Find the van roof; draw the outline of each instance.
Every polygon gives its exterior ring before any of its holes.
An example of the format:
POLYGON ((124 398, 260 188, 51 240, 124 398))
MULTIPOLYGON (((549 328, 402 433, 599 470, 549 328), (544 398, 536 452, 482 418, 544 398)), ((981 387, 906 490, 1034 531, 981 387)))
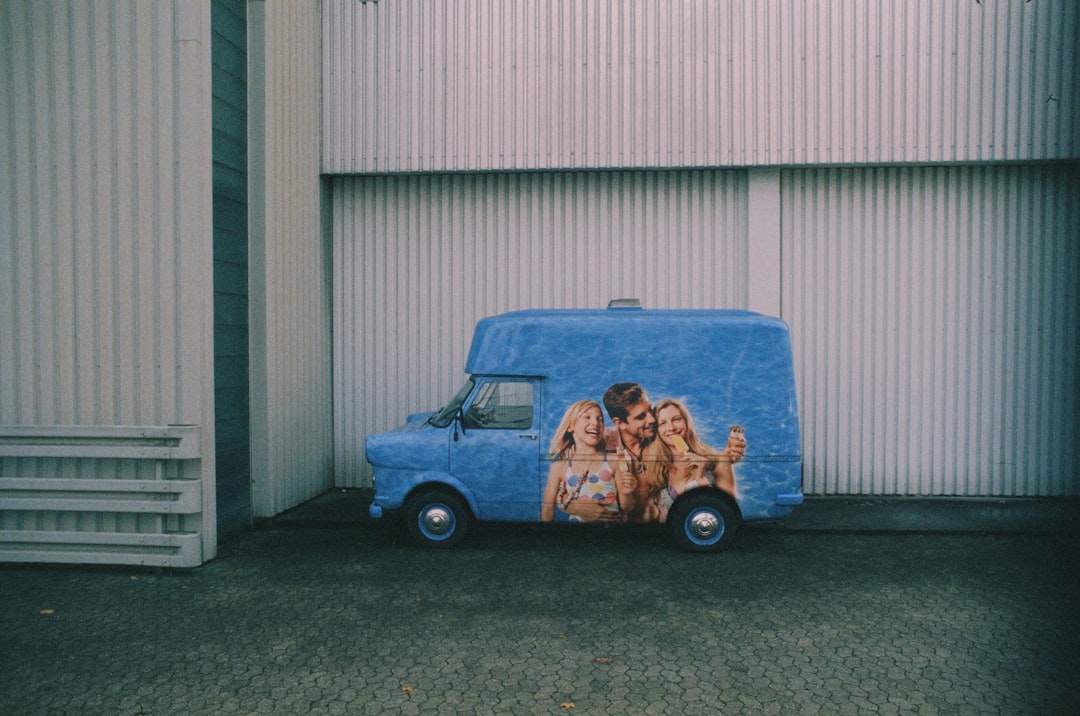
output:
POLYGON ((519 310, 479 321, 465 370, 479 376, 544 378, 539 423, 552 430, 569 405, 580 399, 600 400, 608 387, 619 382, 640 383, 651 400, 678 398, 693 413, 698 432, 708 444, 724 444, 730 424, 740 424, 753 436, 756 458, 799 455, 798 417, 790 338, 787 325, 780 319, 740 310, 671 310, 622 308, 602 310, 519 310))
MULTIPOLYGON (((738 336, 766 335, 778 330, 783 333, 786 341, 787 327, 781 320, 745 310, 723 309, 643 309, 639 307, 614 306, 606 309, 539 309, 514 311, 483 319, 478 322, 465 368, 471 374, 533 376, 553 378, 587 369, 589 355, 606 364, 608 371, 625 356, 633 369, 636 354, 643 350, 666 353, 665 347, 693 342, 699 346, 717 341, 728 343, 738 336), (567 360, 568 355, 576 355, 576 359, 567 360)), ((710 352, 695 350, 698 355, 710 352)))

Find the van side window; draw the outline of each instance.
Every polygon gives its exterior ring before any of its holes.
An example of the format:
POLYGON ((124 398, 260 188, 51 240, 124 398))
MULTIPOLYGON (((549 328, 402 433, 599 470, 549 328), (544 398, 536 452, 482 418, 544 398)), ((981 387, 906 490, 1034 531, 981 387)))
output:
POLYGON ((481 385, 474 400, 466 412, 464 422, 465 428, 492 429, 531 429, 533 418, 533 386, 530 382, 514 381, 489 381, 481 385))

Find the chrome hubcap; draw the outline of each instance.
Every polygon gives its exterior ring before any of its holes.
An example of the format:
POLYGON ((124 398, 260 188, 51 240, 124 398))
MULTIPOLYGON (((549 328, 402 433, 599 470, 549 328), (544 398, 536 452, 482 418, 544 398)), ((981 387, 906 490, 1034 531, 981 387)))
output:
POLYGON ((721 525, 719 518, 714 514, 710 512, 698 512, 691 517, 690 522, 690 529, 694 537, 699 540, 709 540, 714 538, 720 533, 721 525))
POLYGON ((433 506, 426 510, 422 516, 422 522, 425 530, 434 535, 442 535, 450 531, 453 527, 453 517, 451 513, 447 508, 440 506, 433 506))

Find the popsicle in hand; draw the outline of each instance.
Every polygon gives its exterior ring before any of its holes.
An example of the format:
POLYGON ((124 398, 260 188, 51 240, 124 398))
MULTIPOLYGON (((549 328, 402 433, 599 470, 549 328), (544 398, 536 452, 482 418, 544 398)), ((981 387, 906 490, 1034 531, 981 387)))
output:
POLYGON ((689 451, 689 447, 685 440, 684 440, 682 436, 676 435, 672 437, 672 442, 675 449, 680 453, 685 453, 689 451))
POLYGON ((618 452, 621 446, 621 439, 617 428, 609 426, 605 428, 604 435, 605 448, 606 452, 613 453, 618 452))

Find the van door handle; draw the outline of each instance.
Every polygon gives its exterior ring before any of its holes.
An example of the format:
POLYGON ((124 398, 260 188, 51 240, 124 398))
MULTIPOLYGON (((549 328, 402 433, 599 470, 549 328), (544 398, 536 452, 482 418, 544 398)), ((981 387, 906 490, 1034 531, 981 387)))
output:
POLYGON ((534 440, 534 441, 538 439, 538 436, 535 434, 520 434, 518 437, 520 438, 534 440))

